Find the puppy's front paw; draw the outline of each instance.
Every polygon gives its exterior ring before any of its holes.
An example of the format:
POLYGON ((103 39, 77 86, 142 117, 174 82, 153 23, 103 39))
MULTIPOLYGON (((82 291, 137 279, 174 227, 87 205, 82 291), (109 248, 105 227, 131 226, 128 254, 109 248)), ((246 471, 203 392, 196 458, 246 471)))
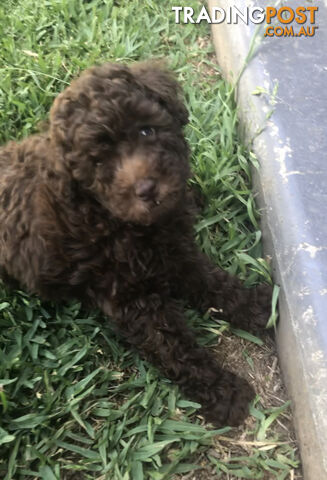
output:
POLYGON ((248 415, 249 407, 249 403, 255 396, 255 392, 251 385, 246 380, 228 372, 224 372, 216 387, 210 387, 213 389, 210 393, 210 400, 208 404, 204 405, 202 411, 206 420, 212 423, 217 427, 227 426, 237 426, 243 423, 248 415))
POLYGON ((259 286, 247 290, 248 293, 231 313, 229 318, 226 319, 231 322, 232 326, 256 333, 266 327, 271 313, 271 309, 272 287, 268 285, 257 285, 259 286))
POLYGON ((256 327, 261 329, 265 328, 269 319, 271 312, 272 287, 270 285, 262 284, 253 289, 253 298, 250 307, 250 311, 252 318, 252 325, 256 327))

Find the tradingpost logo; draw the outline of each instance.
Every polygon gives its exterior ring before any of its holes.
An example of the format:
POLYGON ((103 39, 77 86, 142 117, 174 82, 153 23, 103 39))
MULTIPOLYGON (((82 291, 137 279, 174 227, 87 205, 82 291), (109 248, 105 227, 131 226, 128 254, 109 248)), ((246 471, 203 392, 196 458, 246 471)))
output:
POLYGON ((175 14, 175 23, 193 23, 197 24, 203 21, 212 24, 219 24, 225 22, 231 24, 237 24, 243 21, 247 26, 249 22, 256 24, 266 23, 265 32, 265 36, 272 37, 276 36, 301 37, 313 37, 319 26, 315 26, 316 18, 316 14, 318 10, 318 6, 299 6, 295 8, 284 6, 278 8, 273 6, 262 7, 256 6, 240 8, 234 5, 227 8, 215 7, 209 8, 204 6, 196 13, 192 7, 173 6, 172 10, 175 14))

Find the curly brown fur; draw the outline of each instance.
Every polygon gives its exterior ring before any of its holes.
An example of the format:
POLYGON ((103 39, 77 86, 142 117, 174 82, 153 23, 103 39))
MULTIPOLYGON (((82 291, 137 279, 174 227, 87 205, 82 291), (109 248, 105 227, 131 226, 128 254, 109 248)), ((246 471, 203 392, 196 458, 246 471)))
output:
POLYGON ((251 324, 264 326, 268 318, 270 291, 263 289, 245 290, 239 280, 216 268, 198 250, 194 242, 192 209, 186 187, 189 176, 189 150, 182 130, 187 121, 187 112, 181 99, 178 85, 170 73, 155 63, 141 63, 130 66, 105 64, 86 71, 57 97, 51 110, 48 132, 27 138, 20 143, 11 142, 0 149, 0 264, 3 270, 30 291, 47 298, 77 297, 83 300, 88 299, 112 317, 123 337, 181 387, 186 394, 202 404, 204 415, 218 425, 226 424, 237 425, 247 416, 248 403, 255 394, 246 381, 220 368, 212 353, 198 345, 193 334, 187 326, 178 299, 187 299, 191 305, 204 310, 210 307, 218 308, 235 325, 250 328, 251 324))

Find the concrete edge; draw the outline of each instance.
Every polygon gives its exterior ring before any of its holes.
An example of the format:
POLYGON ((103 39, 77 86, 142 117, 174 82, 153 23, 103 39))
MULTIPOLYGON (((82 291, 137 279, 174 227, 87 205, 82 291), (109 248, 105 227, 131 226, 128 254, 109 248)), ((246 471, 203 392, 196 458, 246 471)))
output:
MULTIPOLYGON (((327 106, 326 77, 323 72, 327 63, 327 56, 318 55, 314 53, 320 40, 327 47, 327 35, 319 38, 283 39, 278 38, 265 40, 241 77, 237 90, 237 97, 244 134, 247 139, 254 139, 253 148, 261 164, 260 172, 254 172, 255 188, 258 192, 258 202, 262 210, 262 226, 265 251, 273 257, 274 280, 281 286, 279 306, 280 320, 277 335, 278 350, 284 379, 292 402, 296 432, 299 440, 305 480, 327 480, 327 326, 323 315, 327 310, 326 286, 327 256, 323 251, 325 247, 317 243, 327 237, 327 229, 323 220, 327 217, 327 209, 318 207, 323 201, 327 206, 327 178, 325 137, 320 137, 320 127, 327 132, 326 109, 322 108, 322 117, 312 108, 313 97, 306 97, 306 93, 312 86, 320 96, 319 103, 327 106), (251 93, 259 86, 271 93, 277 81, 282 87, 275 105, 271 105, 269 95, 255 96, 251 93), (300 52, 309 60, 311 71, 303 83, 300 79, 303 63, 295 58, 300 52), (310 77, 319 64, 321 73, 314 82, 310 77), (313 152, 315 165, 311 172, 307 160, 313 152), (300 102, 307 100, 306 107, 311 106, 313 115, 307 113, 300 102), (316 121, 324 123, 311 130, 311 123, 316 121), (294 82, 294 90, 289 91, 289 81, 294 82), (273 108, 274 112, 268 122, 266 117, 273 108), (316 192, 319 197, 316 204, 316 192), (264 126, 264 131, 257 135, 264 126)), ((233 83, 244 64, 254 33, 254 26, 241 24, 235 25, 223 23, 212 25, 213 40, 219 64, 226 78, 233 83)), ((226 9, 235 4, 242 10, 248 2, 237 0, 208 0, 209 9, 216 6, 226 9)), ((322 15, 327 22, 327 10, 322 6, 322 15)), ((298 6, 299 2, 291 0, 291 4, 298 6)), ((259 6, 267 6, 258 0, 259 6)))

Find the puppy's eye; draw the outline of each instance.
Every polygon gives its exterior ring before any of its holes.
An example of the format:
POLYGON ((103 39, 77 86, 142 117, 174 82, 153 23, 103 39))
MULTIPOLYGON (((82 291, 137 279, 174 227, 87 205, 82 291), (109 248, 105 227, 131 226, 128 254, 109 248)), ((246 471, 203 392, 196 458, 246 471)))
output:
POLYGON ((142 136, 151 136, 155 134, 155 129, 153 127, 145 126, 139 130, 139 134, 142 136))

